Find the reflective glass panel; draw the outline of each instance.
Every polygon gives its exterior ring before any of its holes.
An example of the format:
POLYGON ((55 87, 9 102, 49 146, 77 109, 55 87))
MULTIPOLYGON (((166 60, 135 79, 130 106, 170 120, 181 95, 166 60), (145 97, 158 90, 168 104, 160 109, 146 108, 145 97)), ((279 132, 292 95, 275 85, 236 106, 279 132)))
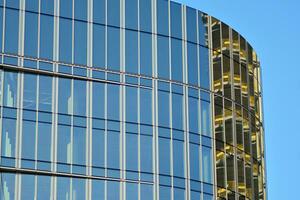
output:
POLYGON ((211 122, 210 107, 210 103, 205 101, 201 101, 201 114, 202 112, 201 117, 201 133, 204 135, 211 137, 211 122))
POLYGON ((171 160, 170 153, 170 139, 163 138, 159 138, 159 172, 160 174, 164 174, 169 175, 170 173, 170 158, 171 160))
POLYGON ((150 90, 141 88, 140 91, 140 122, 146 124, 152 124, 152 91, 150 90))
POLYGON ((104 153, 105 148, 104 144, 105 140, 104 130, 93 129, 92 134, 92 162, 94 167, 104 167, 104 159, 105 153, 104 153))
POLYGON ((119 120, 119 87, 118 85, 114 85, 108 84, 107 87, 107 118, 110 119, 119 120))
POLYGON ((21 199, 34 199, 35 193, 35 177, 32 175, 27 175, 23 174, 21 177, 21 199))
POLYGON ((208 89, 210 88, 210 80, 209 63, 209 53, 207 48, 203 47, 200 46, 199 58, 200 64, 200 87, 208 89))
POLYGON ((108 130, 107 137, 107 167, 113 169, 119 169, 119 161, 120 151, 119 153, 120 145, 120 136, 119 132, 109 131, 108 130))
POLYGON ((24 51, 24 55, 26 56, 37 57, 37 52, 38 42, 37 37, 38 39, 38 14, 27 12, 25 12, 25 36, 24 51))
POLYGON ((140 195, 141 200, 153 200, 153 186, 151 185, 141 184, 141 190, 140 188, 141 197, 140 195))
POLYGON ((24 84, 23 93, 23 108, 26 109, 36 109, 36 96, 37 90, 36 92, 37 84, 37 75, 29 74, 24 74, 24 84))
POLYGON ((126 121, 129 122, 133 122, 137 123, 138 115, 138 110, 137 97, 138 93, 137 88, 133 87, 126 87, 126 121))
POLYGON ((58 177, 57 180, 57 199, 70 200, 71 200, 70 187, 71 182, 70 178, 62 177, 58 177))
MULTIPOLYGON (((158 73, 158 77, 169 79, 169 41, 169 37, 157 36, 157 53, 158 73)), ((161 0, 159 1, 163 1, 165 0, 161 0)))
POLYGON ((36 127, 36 123, 31 121, 24 121, 23 119, 22 140, 22 158, 28 160, 35 160, 35 141, 36 141, 35 137, 36 127))
POLYGON ((71 155, 72 157, 71 150, 71 128, 68 126, 59 125, 58 127, 57 138, 57 161, 61 163, 71 163, 71 155))
POLYGON ((52 0, 42 0, 41 2, 40 0, 41 6, 41 13, 46 13, 51 15, 52 13, 53 15, 54 9, 54 1, 52 0))
POLYGON ((73 0, 63 0, 58 2, 60 2, 60 16, 66 17, 68 18, 72 18, 73 2, 73 0))
POLYGON ((152 139, 153 141, 152 136, 148 136, 142 135, 140 137, 140 153, 141 151, 140 160, 140 168, 142 172, 152 172, 152 139))
POLYGON ((17 107, 17 91, 18 85, 17 87, 18 79, 18 74, 13 72, 5 72, 4 75, 4 92, 3 96, 4 100, 2 101, 4 101, 3 105, 9 107, 17 107))
POLYGON ((198 66, 197 49, 197 45, 191 43, 187 43, 187 49, 188 53, 187 57, 188 71, 188 80, 189 84, 198 85, 198 66))
POLYGON ((158 118, 158 123, 160 126, 169 127, 170 120, 169 117, 170 112, 169 111, 169 93, 164 92, 160 91, 158 93, 158 111, 159 109, 158 118))
POLYGON ((102 180, 92 180, 92 200, 100 199, 104 199, 104 183, 106 183, 102 180))
POLYGON ((120 0, 108 0, 107 3, 107 24, 119 27, 120 25, 120 0))
POLYGON ((141 0, 143 1, 139 1, 139 6, 140 12, 139 10, 140 20, 140 30, 144 31, 151 32, 152 28, 151 9, 152 8, 151 4, 151 0, 141 0))
POLYGON ((138 32, 134 31, 126 30, 125 35, 125 52, 126 50, 125 57, 125 66, 126 72, 133 73, 137 74, 138 72, 138 32))
POLYGON ((101 25, 95 24, 93 26, 93 66, 97 68, 105 68, 105 27, 101 25))
POLYGON ((157 32, 160 34, 167 35, 169 34, 168 23, 169 10, 168 9, 168 0, 157 0, 157 32))
POLYGON ((52 77, 48 76, 44 76, 40 75, 39 78, 39 110, 44 111, 46 111, 51 112, 52 108, 52 77))
POLYGON ((74 94, 73 101, 74 99, 73 107, 74 105, 73 112, 76 116, 77 115, 85 116, 86 114, 86 81, 78 80, 74 80, 74 94))
MULTIPOLYGON (((18 10, 6 9, 5 11, 6 15, 5 20, 5 39, 4 44, 6 54, 7 53, 12 53, 17 54, 18 52, 18 44, 19 38, 18 40, 19 26, 19 12, 18 10)), ((14 1, 7 1, 10 2, 16 2, 14 1)))
MULTIPOLYGON (((119 70, 120 68, 120 30, 119 28, 109 27, 107 29, 107 68, 110 69, 115 70, 119 70)), ((117 0, 112 0, 115 1, 117 0)))
POLYGON ((210 183, 212 183, 212 165, 211 163, 212 159, 211 152, 211 148, 203 147, 202 150, 202 161, 203 165, 202 170, 203 178, 203 182, 210 183))
POLYGON ((125 3, 125 24, 126 28, 133 29, 137 29, 138 27, 138 0, 126 0, 125 3))
POLYGON ((181 9, 181 5, 177 3, 171 1, 170 4, 170 12, 171 30, 171 36, 174 37, 178 38, 182 38, 182 22, 181 9))
POLYGON ((186 18, 187 34, 187 40, 192 42, 195 43, 197 42, 197 18, 196 14, 197 14, 195 9, 188 7, 186 7, 186 18))
POLYGON ((126 170, 138 171, 138 136, 137 134, 133 134, 127 133, 126 136, 126 170))
POLYGON ((84 0, 74 0, 74 18, 79 20, 83 20, 86 21, 87 19, 87 7, 88 1, 84 0))
POLYGON ((184 177, 185 170, 184 165, 184 160, 185 162, 184 155, 184 142, 182 141, 177 140, 173 140, 173 175, 179 177, 184 177))
POLYGON ((49 176, 39 176, 41 175, 37 176, 37 199, 40 200, 49 200, 53 198, 52 195, 51 191, 50 193, 51 187, 51 177, 49 176))
POLYGON ((189 131, 193 132, 194 133, 198 133, 199 135, 199 123, 198 106, 198 99, 190 97, 189 98, 189 131))
POLYGON ((171 66, 172 76, 172 80, 174 80, 182 82, 183 75, 183 71, 182 52, 182 42, 181 40, 173 39, 172 37, 171 42, 171 66))
POLYGON ((2 156, 7 157, 15 157, 15 153, 16 149, 15 150, 16 134, 16 120, 3 118, 2 123, 2 146, 1 144, 2 149, 1 152, 2 156))
POLYGON ((103 24, 105 23, 105 14, 106 4, 105 0, 93 0, 93 22, 103 24))
MULTIPOLYGON (((53 44, 54 22, 54 18, 51 16, 44 15, 40 15, 40 57, 42 58, 49 59, 49 60, 53 59, 53 44)), ((42 2, 44 2, 43 0, 42 2)))
POLYGON ((138 184, 134 183, 126 183, 126 199, 129 200, 129 199, 132 200, 138 200, 138 184))
POLYGON ((51 159, 51 145, 52 125, 47 123, 38 123, 38 136, 37 155, 37 159, 40 161, 50 161, 51 159))
POLYGON ((71 114, 72 112, 72 106, 71 89, 71 79, 69 79, 59 78, 58 95, 58 112, 60 113, 64 113, 71 114))
POLYGON ((72 200, 75 200, 86 199, 85 189, 86 187, 85 188, 85 183, 86 179, 79 179, 73 178, 72 181, 72 200))
POLYGON ((93 82, 93 112, 93 117, 100 118, 104 118, 104 102, 105 98, 104 91, 105 85, 102 83, 97 82, 93 82))
POLYGON ((174 94, 173 92, 172 97, 172 127, 178 129, 183 130, 183 96, 179 94, 174 94))
POLYGON ((11 200, 15 199, 15 174, 7 173, 1 173, 2 183, 1 188, 2 186, 2 191, 4 191, 4 199, 7 200, 5 199, 11 200))
MULTIPOLYGON (((72 21, 68 19, 60 18, 59 23, 60 23, 59 26, 59 59, 64 62, 71 63, 72 61, 72 21)), ((59 1, 62 2, 68 2, 66 1, 59 1)))
POLYGON ((152 35, 147 33, 144 33, 140 32, 140 73, 144 75, 151 76, 152 76, 152 35))
POLYGON ((73 129, 73 164, 80 165, 85 165, 86 159, 86 150, 85 152, 86 146, 86 130, 85 128, 75 127, 73 129))
POLYGON ((190 161, 194 161, 192 162, 190 162, 190 177, 192 180, 196 180, 200 181, 201 180, 200 177, 200 155, 199 153, 200 149, 199 145, 190 143, 189 148, 190 146, 189 156, 190 154, 190 161))
MULTIPOLYGON (((78 21, 75 21, 74 25, 74 63, 84 65, 86 65, 87 61, 87 23, 78 21)), ((81 0, 79 1, 84 1, 86 4, 86 1, 85 0, 81 0)))

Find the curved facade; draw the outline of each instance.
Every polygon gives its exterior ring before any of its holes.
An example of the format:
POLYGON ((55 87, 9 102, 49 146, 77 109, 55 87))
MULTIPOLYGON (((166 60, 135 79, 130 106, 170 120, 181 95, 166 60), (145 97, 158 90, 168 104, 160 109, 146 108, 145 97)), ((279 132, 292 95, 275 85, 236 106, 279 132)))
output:
POLYGON ((0 0, 0 41, 1 55, 0 84, 1 132, 0 147, 1 200, 48 199, 59 200, 63 199, 148 200, 205 200, 220 199, 251 200, 266 199, 266 190, 260 65, 256 53, 242 36, 222 22, 195 9, 166 0, 0 0))

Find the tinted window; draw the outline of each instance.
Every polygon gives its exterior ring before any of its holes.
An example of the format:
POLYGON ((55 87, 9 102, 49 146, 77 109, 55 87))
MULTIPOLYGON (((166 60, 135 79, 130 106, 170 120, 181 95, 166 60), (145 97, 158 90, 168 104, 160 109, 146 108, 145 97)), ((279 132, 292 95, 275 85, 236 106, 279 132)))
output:
POLYGON ((108 25, 118 26, 119 28, 120 24, 120 0, 108 0, 107 3, 107 21, 108 25))
POLYGON ((126 87, 126 121, 130 122, 134 122, 137 123, 138 115, 138 108, 137 99, 138 101, 137 94, 137 88, 131 87, 126 87))
POLYGON ((58 101, 58 111, 59 113, 63 113, 72 114, 72 106, 71 89, 71 79, 69 79, 59 78, 58 96, 59 100, 58 101))
POLYGON ((196 10, 192 8, 188 7, 186 9, 186 17, 187 35, 187 40, 196 43, 197 41, 197 21, 196 10))
POLYGON ((105 96, 104 91, 104 84, 102 83, 93 82, 93 113, 93 117, 102 118, 104 118, 104 100, 105 96))
POLYGON ((35 110, 36 109, 36 105, 37 81, 37 75, 28 74, 24 74, 23 99, 23 108, 26 109, 31 109, 35 110))
POLYGON ((99 23, 104 24, 105 22, 105 0, 93 0, 93 20, 95 23, 99 23))
POLYGON ((87 23, 83 22, 75 21, 74 36, 75 40, 74 47, 74 62, 77 64, 86 65, 87 61, 87 23))
MULTIPOLYGON (((17 54, 18 52, 18 41, 19 19, 19 12, 16 10, 6 9, 5 32, 5 52, 8 53, 13 53, 17 54)), ((16 2, 14 1, 7 1, 10 2, 16 2)))
POLYGON ((171 16, 171 36, 173 37, 182 38, 182 26, 181 9, 181 5, 177 3, 173 2, 170 2, 170 7, 171 13, 170 18, 171 16))
POLYGON ((40 57, 52 60, 53 56, 53 29, 54 19, 52 16, 40 15, 40 57))
POLYGON ((16 120, 14 119, 9 119, 3 118, 2 123, 2 146, 1 144, 2 149, 1 152, 2 156, 7 157, 15 157, 15 151, 16 133, 16 120))
POLYGON ((152 36, 151 34, 143 33, 141 31, 140 36, 140 73, 144 75, 151 76, 152 76, 152 36))
POLYGON ((138 0, 126 0, 125 3, 125 24, 126 28, 135 29, 139 28, 138 27, 138 0))
POLYGON ((210 81, 209 64, 209 53, 207 48, 203 47, 200 46, 200 54, 199 58, 200 62, 200 86, 203 88, 209 89, 210 87, 210 81))
POLYGON ((54 10, 54 1, 52 0, 42 0, 41 2, 40 0, 41 6, 41 11, 42 13, 53 14, 54 10))
POLYGON ((107 87, 107 118, 110 119, 119 120, 119 86, 115 85, 112 85, 108 84, 107 87))
POLYGON ((73 2, 72 4, 73 0, 63 0, 58 2, 60 2, 60 16, 71 18, 72 18, 73 2))
MULTIPOLYGON (((158 67, 157 65, 158 71, 158 75, 159 77, 169 79, 169 38, 167 37, 158 36, 157 39, 157 59, 158 67)), ((164 0, 160 0, 162 1, 164 0)))
POLYGON ((80 115, 85 116, 86 114, 86 81, 76 80, 74 80, 74 95, 73 100, 74 98, 74 105, 73 103, 74 108, 73 109, 73 113, 76 115, 80 115))
POLYGON ((88 1, 84 0, 74 0, 74 18, 77 19, 86 21, 87 19, 87 7, 88 1))
POLYGON ((120 29, 118 28, 108 27, 107 30, 107 52, 107 67, 108 69, 119 70, 120 68, 120 29))
POLYGON ((158 118, 158 123, 160 126, 169 127, 169 97, 169 93, 164 92, 160 91, 158 93, 158 111, 159 109, 158 118))
POLYGON ((182 42, 181 40, 173 39, 171 41, 171 62, 172 80, 182 81, 183 74, 182 63, 182 42))
POLYGON ((126 30, 125 35, 125 49, 126 53, 125 57, 125 61, 126 67, 125 65, 126 72, 133 73, 138 73, 138 33, 139 32, 126 30))
POLYGON ((52 109, 52 77, 46 76, 39 75, 39 110, 46 111, 50 112, 52 109))
POLYGON ((71 63, 72 61, 72 21, 67 19, 60 18, 60 23, 59 28, 60 26, 59 33, 59 57, 60 61, 67 62, 71 63))
POLYGON ((17 107, 17 91, 18 85, 17 87, 18 79, 18 75, 17 73, 9 72, 5 72, 4 75, 4 92, 3 96, 4 100, 4 106, 13 107, 17 107))
POLYGON ((26 0, 25 3, 26 3, 25 5, 25 9, 31 11, 38 12, 39 8, 39 0, 26 0))
POLYGON ((169 175, 170 173, 170 139, 160 138, 159 139, 159 172, 160 174, 164 174, 169 175))
POLYGON ((152 6, 151 5, 151 0, 141 0, 143 1, 139 1, 139 5, 140 9, 139 13, 140 15, 140 30, 144 31, 151 32, 152 28, 151 11, 152 6))
POLYGON ((101 25, 98 25, 94 24, 93 27, 93 67, 100 68, 105 68, 105 27, 101 25))
POLYGON ((168 14, 169 16, 168 7, 168 0, 157 0, 157 31, 159 34, 168 35, 169 33, 169 31, 168 26, 169 28, 168 21, 168 14))
POLYGON ((24 51, 24 55, 33 57, 37 57, 37 53, 38 31, 38 15, 33 13, 26 12, 25 15, 25 38, 24 51))
POLYGON ((191 43, 187 43, 187 47, 188 55, 187 53, 188 69, 188 81, 189 83, 194 85, 198 85, 198 66, 197 49, 197 45, 191 43))

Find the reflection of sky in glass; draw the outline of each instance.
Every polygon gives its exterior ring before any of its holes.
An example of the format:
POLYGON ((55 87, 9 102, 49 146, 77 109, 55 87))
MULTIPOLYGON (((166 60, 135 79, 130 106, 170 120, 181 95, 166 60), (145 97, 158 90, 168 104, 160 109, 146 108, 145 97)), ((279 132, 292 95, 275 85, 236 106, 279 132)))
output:
POLYGON ((175 0, 175 1, 192 6, 220 19, 236 29, 240 33, 251 43, 258 54, 261 61, 261 65, 263 70, 263 78, 264 112, 266 131, 267 162, 268 194, 269 199, 295 199, 299 180, 300 176, 297 170, 300 163, 300 152, 297 141, 300 141, 300 136, 294 125, 298 123, 298 119, 296 113, 300 112, 300 108, 295 106, 300 95, 300 79, 298 75, 300 71, 299 65, 296 59, 298 55, 300 28, 297 24, 300 18, 299 7, 300 9, 300 2, 296 0, 284 1, 274 0, 259 1, 257 0, 247 2, 235 0, 224 3, 224 1, 203 1, 181 0, 175 0))

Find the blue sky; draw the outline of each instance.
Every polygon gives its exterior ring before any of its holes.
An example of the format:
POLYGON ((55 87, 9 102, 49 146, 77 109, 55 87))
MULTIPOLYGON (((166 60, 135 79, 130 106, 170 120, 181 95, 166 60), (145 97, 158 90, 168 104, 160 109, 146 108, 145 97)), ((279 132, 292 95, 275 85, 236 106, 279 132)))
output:
POLYGON ((207 13, 223 21, 232 27, 244 36, 251 44, 258 54, 262 65, 265 129, 267 161, 268 199, 273 200, 291 200, 300 199, 299 195, 300 175, 300 131, 296 126, 300 121, 298 117, 300 114, 300 60, 300 23, 300 0, 254 0, 250 1, 232 0, 175 0, 176 1, 194 7, 207 13))

